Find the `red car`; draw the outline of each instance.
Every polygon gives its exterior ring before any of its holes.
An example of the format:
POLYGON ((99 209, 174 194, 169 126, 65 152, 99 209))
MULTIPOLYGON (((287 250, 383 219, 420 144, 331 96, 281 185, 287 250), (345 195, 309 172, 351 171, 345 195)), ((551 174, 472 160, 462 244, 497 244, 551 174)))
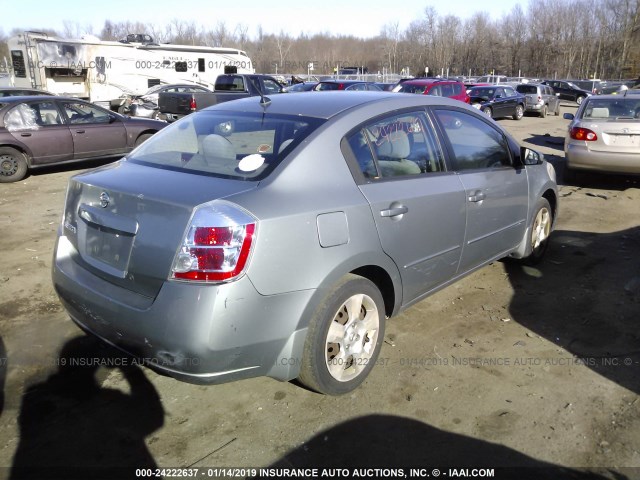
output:
POLYGON ((455 80, 431 78, 404 80, 391 91, 398 92, 432 95, 452 98, 470 104, 470 99, 466 91, 465 85, 461 82, 455 80))

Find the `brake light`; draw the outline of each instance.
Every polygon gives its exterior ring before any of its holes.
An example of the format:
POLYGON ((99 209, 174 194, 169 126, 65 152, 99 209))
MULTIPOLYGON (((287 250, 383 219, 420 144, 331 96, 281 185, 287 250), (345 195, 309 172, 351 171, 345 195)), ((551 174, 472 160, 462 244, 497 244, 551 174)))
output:
POLYGON ((197 104, 194 96, 192 95, 190 102, 189 107, 191 111, 195 111, 197 107, 197 104))
POLYGON ((598 138, 596 133, 591 130, 585 128, 579 127, 573 127, 570 131, 570 137, 575 140, 592 141, 596 141, 598 138))
POLYGON ((172 266, 172 279, 205 282, 218 282, 231 280, 241 275, 246 267, 253 246, 257 222, 255 218, 239 207, 227 202, 219 200, 197 207, 172 266))

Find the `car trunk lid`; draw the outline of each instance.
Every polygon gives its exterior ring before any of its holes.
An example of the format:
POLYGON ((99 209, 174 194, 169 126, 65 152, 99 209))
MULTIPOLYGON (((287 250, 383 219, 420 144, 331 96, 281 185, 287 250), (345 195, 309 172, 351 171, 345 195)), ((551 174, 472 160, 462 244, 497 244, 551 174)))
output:
POLYGON ((223 198, 256 187, 258 182, 225 179, 140 165, 125 161, 75 177, 70 181, 63 222, 64 233, 76 250, 75 260, 93 273, 114 284, 148 297, 155 297, 163 283, 169 278, 171 266, 195 207, 203 203, 219 198, 223 198))

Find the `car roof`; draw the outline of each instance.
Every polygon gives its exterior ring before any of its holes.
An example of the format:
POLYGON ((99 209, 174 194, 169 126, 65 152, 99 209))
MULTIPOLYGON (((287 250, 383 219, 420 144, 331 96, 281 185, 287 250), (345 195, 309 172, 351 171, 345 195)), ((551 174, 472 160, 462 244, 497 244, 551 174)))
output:
POLYGON ((401 84, 424 85, 431 85, 437 83, 442 83, 446 82, 455 83, 463 83, 459 81, 451 79, 424 78, 419 78, 417 79, 403 80, 401 84))
POLYGON ((44 99, 65 100, 89 102, 75 97, 63 97, 55 95, 22 95, 20 96, 14 96, 0 97, 0 103, 21 103, 29 101, 41 101, 44 99))
POLYGON ((274 114, 297 115, 301 116, 328 119, 347 110, 362 107, 367 105, 388 103, 392 104, 392 108, 406 108, 433 105, 445 105, 457 107, 462 106, 460 101, 443 97, 429 96, 401 95, 392 92, 378 91, 359 91, 349 92, 327 91, 320 94, 316 92, 304 92, 293 94, 278 94, 267 97, 272 101, 265 107, 260 106, 260 97, 256 96, 223 103, 207 108, 203 111, 230 111, 259 113, 264 112, 274 114))
POLYGON ((335 83, 346 84, 367 83, 375 83, 363 80, 358 80, 348 79, 342 80, 336 79, 333 79, 329 80, 323 80, 318 83, 335 83))

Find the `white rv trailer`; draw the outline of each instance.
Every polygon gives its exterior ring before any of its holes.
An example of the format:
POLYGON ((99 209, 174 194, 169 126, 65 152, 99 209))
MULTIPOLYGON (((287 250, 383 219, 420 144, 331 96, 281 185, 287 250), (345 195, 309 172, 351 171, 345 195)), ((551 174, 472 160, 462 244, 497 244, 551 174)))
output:
POLYGON ((149 87, 159 84, 178 83, 193 83, 212 88, 218 75, 224 73, 226 68, 235 67, 238 73, 254 73, 254 67, 250 59, 244 51, 236 49, 153 43, 153 39, 147 35, 129 35, 121 41, 103 41, 91 36, 70 40, 50 36, 37 32, 25 32, 7 40, 12 66, 11 83, 15 86, 38 88, 57 94, 78 97, 115 109, 125 94, 144 94, 149 87))

